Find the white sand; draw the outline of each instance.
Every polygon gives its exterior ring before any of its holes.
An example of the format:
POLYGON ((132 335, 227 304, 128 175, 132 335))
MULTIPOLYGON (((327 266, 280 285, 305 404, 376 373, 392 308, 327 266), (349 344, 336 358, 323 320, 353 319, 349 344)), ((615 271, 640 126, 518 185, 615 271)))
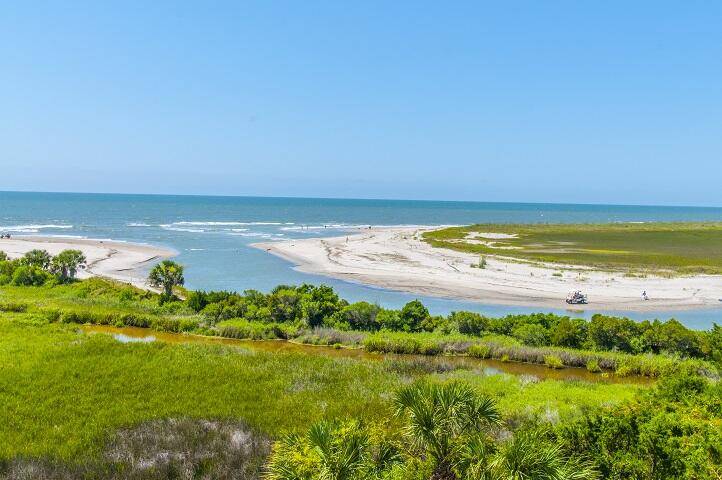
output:
POLYGON ((0 251, 4 251, 11 258, 20 257, 30 250, 37 249, 47 250, 50 254, 54 255, 65 249, 74 249, 81 250, 87 259, 87 268, 79 271, 78 278, 86 278, 92 276, 97 276, 109 278, 132 284, 138 287, 148 289, 144 269, 153 261, 176 256, 177 252, 163 248, 149 245, 103 240, 32 236, 14 236, 10 239, 0 239, 0 251))
POLYGON ((573 306, 569 308, 604 310, 630 310, 637 311, 686 309, 722 306, 722 276, 709 275, 669 278, 654 277, 640 278, 625 277, 622 273, 599 272, 581 267, 531 264, 510 261, 496 256, 487 258, 486 269, 472 268, 471 264, 478 264, 479 257, 475 255, 432 247, 420 239, 420 234, 433 228, 411 228, 373 229, 346 237, 302 239, 253 245, 296 264, 296 270, 392 289, 433 296, 439 296, 497 304, 565 308, 569 307, 564 300, 570 291, 581 290, 589 296, 589 306, 573 306), (645 290, 650 299, 645 302, 640 296, 645 290), (563 271, 563 277, 552 276, 563 271))

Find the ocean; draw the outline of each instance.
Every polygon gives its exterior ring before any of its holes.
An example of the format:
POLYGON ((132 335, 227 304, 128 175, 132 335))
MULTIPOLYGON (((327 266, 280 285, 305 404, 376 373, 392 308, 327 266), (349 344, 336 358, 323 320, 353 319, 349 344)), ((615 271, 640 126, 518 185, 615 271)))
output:
MULTIPOLYGON (((186 286, 192 289, 241 291, 247 289, 269 290, 279 284, 321 283, 333 286, 341 296, 351 301, 365 300, 389 307, 398 307, 415 298, 422 300, 434 314, 445 314, 454 310, 467 309, 494 316, 539 311, 539 308, 492 305, 423 296, 375 288, 295 271, 292 264, 254 248, 248 244, 295 238, 344 235, 352 228, 374 226, 470 224, 487 222, 504 223, 648 222, 655 221, 722 221, 722 208, 466 202, 246 197, 0 192, 0 231, 20 235, 69 236, 145 243, 170 247, 180 253, 176 260, 186 266, 186 286)), ((676 318, 692 328, 709 328, 713 322, 722 323, 722 308, 702 310, 671 312, 611 312, 637 319, 676 318)), ((595 311, 573 314, 588 317, 595 311)), ((561 308, 556 313, 569 313, 561 308)))

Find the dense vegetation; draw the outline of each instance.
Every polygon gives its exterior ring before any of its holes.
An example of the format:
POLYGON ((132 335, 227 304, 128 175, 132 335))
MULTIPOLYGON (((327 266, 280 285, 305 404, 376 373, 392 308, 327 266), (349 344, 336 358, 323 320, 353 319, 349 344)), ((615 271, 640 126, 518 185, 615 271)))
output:
POLYGON ((703 273, 722 274, 722 223, 614 223, 610 224, 482 224, 442 229, 424 234, 425 240, 434 246, 483 255, 497 255, 524 260, 558 263, 566 265, 582 265, 608 269, 630 271, 672 272, 684 274, 703 273), (498 234, 502 234, 504 238, 485 238, 479 234, 498 234))
POLYGON ((365 302, 349 303, 339 298, 330 287, 303 285, 299 287, 279 286, 267 295, 253 290, 241 294, 230 292, 192 292, 188 298, 188 306, 203 316, 208 325, 219 330, 221 335, 236 337, 253 337, 257 335, 284 338, 298 338, 311 343, 362 343, 369 351, 423 354, 462 353, 485 358, 500 358, 562 366, 588 367, 593 370, 613 369, 623 373, 635 373, 656 376, 675 366, 678 359, 701 359, 710 360, 722 358, 722 329, 716 325, 708 333, 690 330, 675 320, 635 322, 626 318, 594 315, 590 321, 551 314, 509 315, 502 318, 488 318, 473 312, 454 312, 447 316, 432 316, 420 301, 411 301, 400 310, 390 310, 365 302), (342 332, 370 332, 370 335, 349 335, 342 332), (630 354, 651 354, 646 356, 630 354))
POLYGON ((306 435, 290 434, 277 442, 269 463, 269 480, 313 479, 318 478, 367 480, 387 478, 400 479, 409 478, 448 480, 460 478, 472 480, 527 478, 541 480, 598 478, 596 468, 582 456, 567 456, 559 445, 545 439, 536 431, 529 429, 517 432, 511 441, 497 442, 501 417, 492 398, 478 395, 468 384, 450 382, 445 384, 418 383, 401 389, 395 394, 396 417, 401 419, 401 428, 396 432, 369 427, 358 422, 323 422, 313 425, 306 435))
POLYGON ((0 285, 12 284, 18 286, 39 286, 51 283, 67 283, 73 281, 79 268, 85 268, 86 258, 80 250, 64 250, 54 257, 44 250, 35 249, 27 252, 23 257, 11 260, 4 252, 0 251, 0 285))
MULTIPOLYGON (((45 271, 47 286, 40 305, 36 305, 29 289, 7 287, 4 302, 0 299, 0 310, 12 310, 29 306, 53 321, 147 327, 163 331, 197 333, 235 338, 268 339, 280 338, 304 343, 361 347, 371 352, 427 355, 462 354, 476 357, 544 364, 552 368, 581 367, 594 372, 613 371, 620 375, 641 375, 657 377, 676 369, 681 362, 709 375, 716 376, 716 369, 710 362, 722 358, 722 328, 716 325, 707 332, 690 330, 675 320, 636 322, 626 318, 596 315, 589 321, 551 314, 510 315, 500 318, 489 318, 473 312, 454 312, 447 316, 433 316, 419 300, 411 301, 398 311, 365 302, 350 303, 342 299, 328 286, 303 285, 299 286, 280 285, 268 293, 251 290, 241 293, 223 291, 213 292, 184 292, 184 301, 171 294, 183 281, 183 268, 167 260, 154 269, 150 277, 164 290, 160 296, 129 287, 118 288, 103 280, 93 279, 79 284, 53 287, 58 281, 45 271), (101 302, 78 302, 78 296, 93 297, 103 296, 101 302), (73 299, 60 300, 66 290, 73 299), (47 303, 56 296, 60 297, 52 306, 47 303)), ((0 269, 6 264, 21 264, 21 260, 0 262, 0 269)))
POLYGON ((327 286, 280 286, 270 292, 182 292, 183 301, 172 295, 184 273, 171 264, 163 270, 175 279, 171 288, 160 295, 96 278, 82 281, 63 280, 38 265, 48 276, 42 286, 1 285, 0 291, 0 478, 163 478, 380 479, 384 480, 550 478, 720 479, 722 465, 722 393, 717 375, 722 349, 722 329, 717 326, 707 332, 691 331, 677 322, 640 322, 599 315, 588 321, 547 314, 487 318, 469 311, 435 317, 417 300, 396 311, 363 302, 348 304, 327 286), (575 366, 662 377, 655 387, 553 380, 497 374, 481 368, 396 357, 374 361, 298 353, 267 353, 240 347, 206 344, 120 343, 105 335, 88 335, 77 329, 78 322, 138 326, 164 331, 242 338, 284 338, 299 342, 353 346, 379 352, 453 354, 543 363, 552 368, 575 366))

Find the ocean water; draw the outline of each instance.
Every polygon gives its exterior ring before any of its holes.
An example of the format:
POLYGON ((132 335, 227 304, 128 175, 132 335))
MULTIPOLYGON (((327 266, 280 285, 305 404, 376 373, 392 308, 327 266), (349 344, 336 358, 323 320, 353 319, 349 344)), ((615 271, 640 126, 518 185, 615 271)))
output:
MULTIPOLYGON (((485 222, 514 223, 542 222, 549 223, 679 221, 722 221, 722 208, 546 204, 420 201, 189 196, 50 193, 0 192, 0 231, 21 235, 52 235, 121 240, 167 246, 180 252, 176 260, 186 265, 186 279, 188 288, 242 290, 251 288, 266 291, 279 284, 320 283, 331 285, 349 301, 366 300, 390 307, 398 307, 415 298, 422 300, 433 313, 444 314, 453 310, 466 309, 493 315, 539 311, 539 308, 492 305, 423 296, 392 291, 296 272, 291 264, 248 245, 254 242, 346 234, 350 229, 371 226, 467 224, 485 222)), ((713 322, 722 323, 722 308, 680 312, 620 313, 638 319, 674 317, 694 328, 708 328, 713 322)), ((596 312, 586 311, 575 315, 588 316, 596 312)))

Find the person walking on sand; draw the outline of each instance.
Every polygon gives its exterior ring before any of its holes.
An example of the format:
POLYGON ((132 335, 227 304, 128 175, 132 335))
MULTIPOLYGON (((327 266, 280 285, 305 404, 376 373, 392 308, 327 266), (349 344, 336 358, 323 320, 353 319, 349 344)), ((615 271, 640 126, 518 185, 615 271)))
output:
POLYGON ((642 292, 642 297, 644 301, 649 300, 649 298, 647 294, 646 290, 642 292))

